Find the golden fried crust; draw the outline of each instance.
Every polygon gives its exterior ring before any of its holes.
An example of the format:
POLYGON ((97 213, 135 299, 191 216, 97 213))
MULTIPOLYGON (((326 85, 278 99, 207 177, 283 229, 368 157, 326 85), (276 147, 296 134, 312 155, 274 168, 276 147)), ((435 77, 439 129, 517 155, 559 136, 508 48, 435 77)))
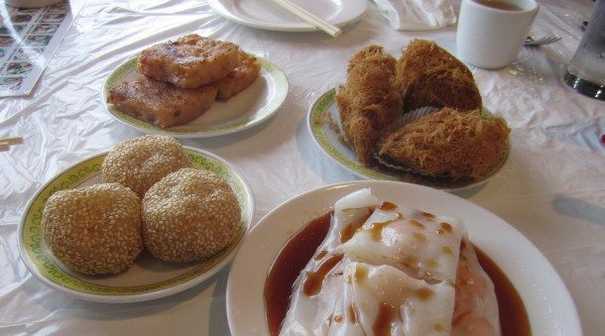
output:
POLYGON ((227 182, 218 176, 210 172, 191 168, 184 168, 165 177, 149 189, 143 200, 143 238, 146 249, 156 258, 169 262, 189 262, 212 256, 229 246, 237 236, 240 230, 241 212, 237 197, 227 182))
POLYGON ((478 110, 463 113, 449 108, 444 108, 439 111, 425 116, 385 135, 381 142, 379 154, 381 161, 391 166, 398 166, 404 169, 423 175, 438 177, 447 177, 455 179, 466 178, 479 179, 486 176, 501 164, 508 152, 508 136, 510 131, 504 119, 483 114, 478 110))
POLYGON ((144 136, 124 141, 112 147, 111 151, 105 156, 101 169, 101 175, 104 182, 118 183, 129 188, 143 198, 148 189, 168 174, 193 165, 191 160, 180 143, 170 136, 150 135, 144 136))
POLYGON ((363 49, 354 55, 349 62, 347 79, 344 86, 339 88, 335 98, 338 105, 346 139, 354 150, 359 160, 363 163, 368 164, 372 162, 376 143, 382 130, 400 115, 402 104, 401 98, 394 82, 395 78, 395 59, 384 52, 382 47, 373 45, 363 49))
POLYGON ((403 98, 405 110, 410 111, 417 108, 426 106, 443 107, 451 107, 462 111, 466 111, 481 108, 482 104, 481 97, 470 70, 460 61, 433 42, 424 40, 414 40, 408 46, 397 63, 396 81, 403 98))
POLYGON ((218 94, 217 99, 222 100, 227 100, 250 86, 259 76, 261 66, 257 59, 253 56, 243 52, 240 52, 240 58, 241 62, 239 66, 238 66, 224 78, 218 81, 214 84, 218 90, 218 94))
POLYGON ((131 266, 143 248, 141 233, 141 202, 138 196, 128 188, 117 183, 105 183, 73 189, 57 191, 50 197, 45 205, 42 215, 42 227, 45 242, 55 257, 72 270, 89 275, 106 274, 116 274, 124 271, 131 266))
POLYGON ((172 41, 155 45, 142 51, 138 60, 139 71, 143 74, 159 81, 165 81, 182 88, 196 88, 218 80, 228 75, 240 62, 239 47, 233 43, 209 39, 195 34, 191 34, 172 41))
POLYGON ((480 94, 474 83, 470 80, 460 80, 459 78, 465 76, 462 69, 456 68, 437 67, 424 72, 422 79, 411 83, 404 99, 404 105, 408 111, 427 106, 440 107, 450 107, 462 111, 467 111, 481 108, 482 104, 480 94))
POLYGON ((167 83, 153 80, 140 75, 137 79, 124 82, 111 89, 108 99, 117 109, 138 119, 146 121, 163 128, 185 124, 199 117, 213 104, 217 94, 217 88, 209 86, 193 89, 182 89, 167 83))

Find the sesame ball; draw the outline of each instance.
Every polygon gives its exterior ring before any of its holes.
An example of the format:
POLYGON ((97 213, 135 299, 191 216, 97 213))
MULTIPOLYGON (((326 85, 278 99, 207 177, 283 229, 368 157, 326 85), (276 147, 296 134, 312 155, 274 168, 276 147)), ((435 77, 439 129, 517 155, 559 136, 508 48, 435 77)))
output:
POLYGON ((121 142, 123 143, 115 145, 105 158, 102 167, 102 176, 105 182, 116 182, 128 187, 134 191, 142 198, 146 191, 154 184, 165 176, 184 167, 192 167, 191 161, 185 152, 181 144, 177 142, 174 138, 166 136, 148 135, 121 142))
POLYGON ((239 232, 241 215, 238 200, 229 185, 221 178, 211 172, 189 168, 184 168, 167 176, 150 188, 143 200, 143 237, 145 246, 152 255, 161 260, 171 262, 188 262, 210 257, 227 247, 234 239, 239 232))
POLYGON ((143 248, 141 232, 141 206, 139 197, 131 190, 117 183, 105 183, 69 190, 58 191, 51 196, 46 203, 42 217, 42 224, 44 239, 54 256, 70 269, 82 273, 90 275, 103 274, 114 274, 122 272, 129 268, 143 248))

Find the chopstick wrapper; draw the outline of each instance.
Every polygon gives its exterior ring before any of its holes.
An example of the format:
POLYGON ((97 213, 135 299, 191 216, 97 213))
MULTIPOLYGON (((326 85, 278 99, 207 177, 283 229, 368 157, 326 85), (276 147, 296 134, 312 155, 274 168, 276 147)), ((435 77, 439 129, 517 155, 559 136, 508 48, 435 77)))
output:
POLYGON ((392 28, 399 30, 416 31, 433 30, 448 26, 456 23, 457 16, 450 0, 374 0, 380 12, 385 16, 392 28))

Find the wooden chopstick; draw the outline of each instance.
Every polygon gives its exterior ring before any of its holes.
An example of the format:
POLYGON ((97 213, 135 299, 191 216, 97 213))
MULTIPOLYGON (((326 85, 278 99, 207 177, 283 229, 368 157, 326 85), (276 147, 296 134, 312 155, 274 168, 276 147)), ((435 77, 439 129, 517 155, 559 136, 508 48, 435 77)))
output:
POLYGON ((11 138, 6 138, 0 139, 0 152, 9 150, 11 145, 23 144, 23 138, 21 137, 13 137, 11 138))
POLYGON ((335 26, 315 15, 309 12, 303 8, 292 2, 288 0, 271 0, 275 3, 281 6, 293 14, 297 16, 306 22, 322 30, 333 37, 336 37, 342 33, 341 29, 335 26))
POLYGON ((21 137, 14 137, 10 138, 0 138, 0 145, 9 145, 7 146, 21 144, 23 143, 23 138, 21 137))

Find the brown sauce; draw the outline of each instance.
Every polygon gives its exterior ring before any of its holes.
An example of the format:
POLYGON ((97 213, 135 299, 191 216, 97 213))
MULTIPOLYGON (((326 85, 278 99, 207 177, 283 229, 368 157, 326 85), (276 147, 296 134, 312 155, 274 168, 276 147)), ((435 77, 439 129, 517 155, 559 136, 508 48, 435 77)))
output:
POLYGON ((369 230, 370 230, 371 236, 374 241, 380 241, 382 238, 382 232, 385 226, 386 226, 393 221, 385 221, 387 222, 383 222, 373 223, 369 230))
POLYGON ((389 211, 394 210, 398 207, 396 204, 386 201, 388 202, 383 202, 381 206, 380 207, 381 210, 389 211))
MULTIPOLYGON (((368 209, 368 213, 364 216, 362 216, 359 220, 352 222, 347 226, 341 230, 340 235, 340 242, 343 243, 348 241, 355 233, 367 220, 371 215, 373 211, 368 209)), ((329 226, 329 222, 328 224, 328 228, 329 226)))
POLYGON ((320 260, 324 258, 327 254, 327 251, 323 250, 322 251, 321 250, 319 254, 318 252, 318 255, 313 259, 317 260, 320 260))
POLYGON ((290 296, 293 284, 300 272, 306 265, 313 256, 314 252, 324 239, 329 230, 332 212, 315 219, 305 226, 303 229, 287 242, 275 261, 268 275, 265 283, 264 294, 270 333, 272 335, 278 335, 281 325, 289 306, 290 296))
POLYGON ((357 315, 355 308, 353 304, 350 304, 348 310, 348 315, 349 321, 354 324, 357 323, 357 315))
POLYGON ((380 304, 378 314, 375 321, 372 326, 373 331, 375 336, 391 336, 391 324, 395 318, 398 318, 398 312, 396 308, 390 304, 384 302, 380 304))
POLYGON ((494 284, 496 295, 498 302, 500 322, 502 332, 502 336, 527 336, 531 335, 531 328, 526 310, 522 300, 516 289, 504 273, 494 261, 481 250, 475 246, 475 250, 480 264, 494 284))
POLYGON ((421 211, 421 215, 428 219, 434 219, 435 217, 434 215, 428 212, 421 211))
POLYGON ((493 8, 508 11, 519 11, 523 10, 523 8, 515 4, 500 0, 473 0, 476 2, 482 5, 493 8))
POLYGON ((412 225, 418 228, 423 229, 426 227, 423 224, 416 220, 412 219, 408 222, 412 225))
MULTIPOLYGON (((265 283, 264 294, 270 335, 274 336, 279 335, 281 324, 287 312, 293 284, 329 231, 332 212, 331 212, 312 221, 301 231, 289 240, 278 256, 274 263, 265 283)), ((531 336, 531 331, 528 316, 521 298, 511 282, 498 266, 483 252, 479 249, 475 248, 479 262, 494 284, 499 308, 502 336, 531 336)), ((379 327, 379 330, 384 330, 382 326, 389 326, 395 317, 390 317, 388 308, 393 306, 382 304, 389 306, 381 309, 386 309, 374 324, 373 328, 379 327)), ((351 322, 356 323, 358 319, 355 307, 349 306, 347 317, 351 322)), ((357 277, 364 277, 363 270, 358 269, 355 275, 357 277)), ((374 328, 375 335, 390 335, 384 333, 380 334, 374 328)), ((440 325, 435 325, 436 330, 445 327, 440 325)), ((426 292, 422 294, 416 294, 426 296, 426 292)))
POLYGON ((377 222, 373 223, 369 229, 371 236, 374 241, 380 241, 382 238, 382 232, 385 227, 391 223, 392 223, 401 218, 400 214, 399 213, 397 219, 393 220, 389 220, 384 222, 377 222))
POLYGON ((452 226, 448 223, 444 223, 446 222, 440 224, 440 228, 446 233, 451 233, 453 230, 452 226))
POLYGON ((321 289, 324 280, 326 276, 342 259, 344 255, 335 255, 328 258, 322 262, 316 271, 310 272, 307 275, 305 280, 303 284, 303 291, 305 295, 309 296, 313 296, 319 293, 321 289))
POLYGON ((416 290, 415 294, 420 300, 425 301, 429 300, 433 295, 434 293, 431 289, 427 288, 421 288, 417 290, 416 290))

